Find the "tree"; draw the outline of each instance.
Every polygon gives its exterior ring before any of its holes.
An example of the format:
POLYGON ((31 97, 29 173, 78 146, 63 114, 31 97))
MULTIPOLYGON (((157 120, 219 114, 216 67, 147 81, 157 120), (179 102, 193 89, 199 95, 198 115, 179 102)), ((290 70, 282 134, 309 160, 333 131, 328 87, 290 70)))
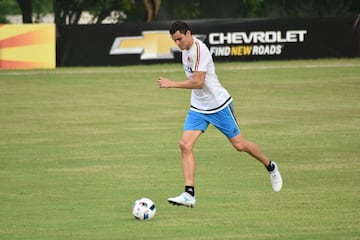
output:
POLYGON ((38 23, 42 21, 44 17, 48 14, 52 14, 53 12, 53 1, 47 0, 32 0, 33 19, 34 24, 35 23, 38 23))
POLYGON ((147 13, 147 22, 150 22, 155 20, 156 16, 157 16, 160 9, 161 4, 161 0, 143 0, 147 13))
POLYGON ((0 23, 9 23, 9 20, 5 17, 10 14, 11 15, 20 14, 21 12, 17 3, 18 2, 16 2, 12 0, 0 0, 0 23))
MULTIPOLYGON (((125 12, 132 8, 132 0, 54 0, 55 4, 55 12, 56 20, 55 20, 57 24, 78 24, 81 16, 83 12, 87 11, 93 15, 93 19, 91 19, 91 23, 100 24, 106 17, 110 16, 113 11, 123 11, 125 12)), ((118 21, 122 21, 121 16, 119 16, 118 21)))
MULTIPOLYGON (((44 14, 52 12, 53 8, 52 7, 52 2, 48 0, 16 0, 16 2, 21 11, 22 17, 22 22, 24 23, 28 23, 39 22, 41 18, 44 14)), ((8 10, 9 12, 7 13, 19 13, 11 8, 12 7, 12 3, 8 0, 7 4, 4 4, 4 8, 8 10)))
MULTIPOLYGON (((256 11, 255 15, 261 17, 271 17, 284 16, 299 17, 312 16, 310 17, 321 16, 342 16, 357 15, 360 11, 359 4, 359 0, 336 0, 338 1, 330 0, 268 0, 253 0, 256 1, 261 2, 261 6, 259 6, 257 11, 256 11)), ((251 0, 241 0, 244 2, 251 2, 251 0)))
POLYGON ((32 23, 32 0, 16 0, 21 10, 22 14, 23 23, 32 23))
POLYGON ((110 0, 7 0, 0 0, 0 23, 7 23, 6 15, 22 14, 23 23, 41 22, 45 14, 54 13, 56 24, 78 24, 81 17, 84 12, 90 13, 92 17, 88 23, 101 24, 106 17, 113 16, 113 23, 126 22, 139 22, 159 20, 184 19, 236 18, 259 17, 269 17, 292 16, 296 17, 313 16, 341 16, 358 15, 360 12, 360 0, 252 0, 230 0, 222 1, 220 5, 218 0, 110 0))

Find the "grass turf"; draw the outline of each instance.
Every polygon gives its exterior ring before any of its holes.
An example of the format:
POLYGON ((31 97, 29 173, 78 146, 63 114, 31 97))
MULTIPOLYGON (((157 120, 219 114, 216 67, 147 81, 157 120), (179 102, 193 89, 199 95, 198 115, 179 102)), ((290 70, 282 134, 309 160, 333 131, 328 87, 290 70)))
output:
POLYGON ((189 91, 177 89, 157 89, 156 80, 160 76, 181 80, 185 77, 180 64, 175 64, 98 68, 62 68, 54 70, 0 70, 0 239, 242 239, 360 239, 360 189, 359 185, 360 151, 360 59, 329 59, 327 60, 217 63, 217 72, 222 83, 232 93, 239 123, 244 136, 258 144, 267 155, 278 162, 284 181, 283 190, 279 193, 272 192, 268 175, 263 166, 244 153, 237 153, 222 135, 212 127, 200 138, 195 151, 197 159, 197 206, 193 209, 172 206, 167 203, 166 198, 179 194, 183 189, 180 156, 177 144, 181 135, 183 121, 189 106, 189 91), (144 222, 134 220, 130 213, 133 200, 149 196, 157 205, 157 214, 154 219, 144 222))

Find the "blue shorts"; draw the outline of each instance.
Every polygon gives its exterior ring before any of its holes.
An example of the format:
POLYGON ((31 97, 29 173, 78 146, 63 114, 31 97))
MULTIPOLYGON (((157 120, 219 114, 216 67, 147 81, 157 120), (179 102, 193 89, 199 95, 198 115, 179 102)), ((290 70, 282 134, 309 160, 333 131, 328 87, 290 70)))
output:
POLYGON ((232 102, 229 105, 220 111, 212 114, 206 114, 190 110, 189 111, 185 120, 184 126, 183 130, 200 130, 203 132, 205 132, 209 124, 211 124, 224 134, 228 139, 232 138, 236 136, 240 133, 240 129, 238 125, 234 114, 232 102))

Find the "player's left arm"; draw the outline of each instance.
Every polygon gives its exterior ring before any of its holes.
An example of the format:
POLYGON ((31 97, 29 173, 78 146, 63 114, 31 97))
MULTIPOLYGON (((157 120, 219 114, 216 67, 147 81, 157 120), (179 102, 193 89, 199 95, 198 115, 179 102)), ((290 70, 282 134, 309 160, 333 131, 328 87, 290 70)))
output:
POLYGON ((206 72, 196 71, 195 73, 194 71, 192 78, 187 80, 181 81, 175 81, 162 77, 159 78, 157 82, 159 87, 162 88, 176 88, 195 89, 199 89, 203 88, 205 80, 206 72))

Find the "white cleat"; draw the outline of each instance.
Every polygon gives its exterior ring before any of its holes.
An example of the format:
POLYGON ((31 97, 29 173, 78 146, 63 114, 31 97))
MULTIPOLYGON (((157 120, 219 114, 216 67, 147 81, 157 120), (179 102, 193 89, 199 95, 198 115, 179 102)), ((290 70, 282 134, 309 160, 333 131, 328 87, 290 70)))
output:
POLYGON ((176 197, 170 198, 168 198, 168 202, 171 204, 180 206, 184 206, 191 207, 191 208, 195 207, 195 203, 196 203, 195 197, 194 197, 189 194, 190 193, 184 192, 182 194, 176 197))
POLYGON ((281 190, 283 182, 282 179, 281 175, 279 171, 279 169, 276 163, 272 161, 272 163, 274 166, 274 170, 269 172, 270 176, 270 179, 272 187, 275 192, 279 192, 281 190))

